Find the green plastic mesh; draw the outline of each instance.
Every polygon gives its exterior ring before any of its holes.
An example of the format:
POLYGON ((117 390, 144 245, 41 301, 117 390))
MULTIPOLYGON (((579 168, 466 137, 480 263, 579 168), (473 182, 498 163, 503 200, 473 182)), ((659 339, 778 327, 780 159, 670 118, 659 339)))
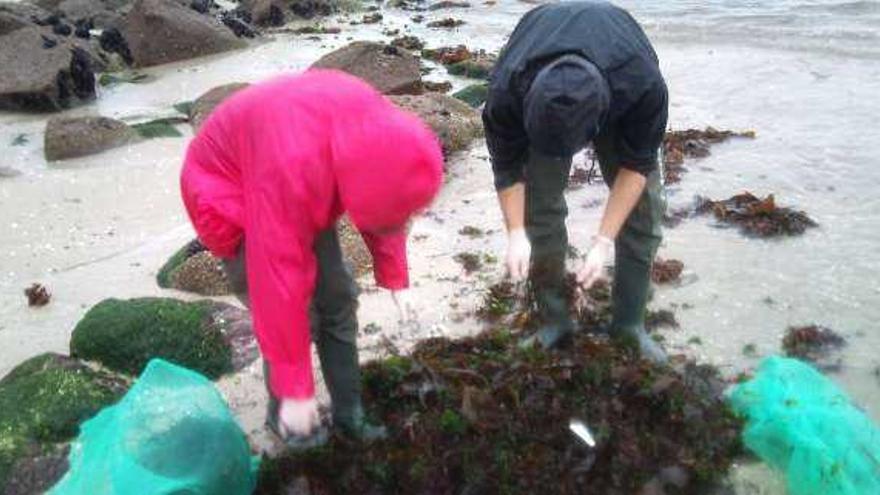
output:
POLYGON ((172 494, 239 495, 250 494, 255 487, 258 461, 251 456, 246 438, 213 384, 202 375, 160 359, 153 359, 137 382, 118 404, 105 409, 92 419, 83 424, 69 456, 70 469, 66 476, 49 492, 53 495, 73 495, 172 494))
POLYGON ((734 410, 746 419, 743 437, 745 445, 765 462, 785 473, 789 495, 857 495, 880 494, 880 429, 830 380, 802 361, 774 356, 764 360, 753 379, 735 387, 729 399, 734 410))

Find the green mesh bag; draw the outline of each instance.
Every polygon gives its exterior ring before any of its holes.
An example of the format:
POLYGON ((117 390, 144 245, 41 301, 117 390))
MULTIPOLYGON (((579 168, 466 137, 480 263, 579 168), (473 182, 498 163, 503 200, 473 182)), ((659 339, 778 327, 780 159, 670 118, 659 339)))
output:
POLYGON ((53 495, 117 495, 138 494, 149 495, 170 494, 241 495, 250 494, 255 487, 258 462, 251 456, 246 438, 220 395, 209 380, 199 374, 160 359, 151 360, 137 382, 118 404, 104 409, 96 416, 83 424, 69 455, 70 471, 49 493, 53 495))
POLYGON ((857 495, 880 494, 880 429, 830 380, 802 361, 774 356, 764 360, 753 379, 734 388, 728 400, 735 411, 746 419, 743 439, 746 446, 768 464, 785 473, 789 494, 794 495, 857 495))

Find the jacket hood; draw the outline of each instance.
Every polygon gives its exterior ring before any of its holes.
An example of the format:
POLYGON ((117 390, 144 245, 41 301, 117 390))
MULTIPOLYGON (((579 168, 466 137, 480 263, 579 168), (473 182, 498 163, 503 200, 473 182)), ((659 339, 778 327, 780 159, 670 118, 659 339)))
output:
POLYGON ((524 124, 531 145, 539 151, 548 155, 560 157, 572 155, 587 145, 597 134, 607 114, 610 102, 610 93, 607 82, 597 67, 581 56, 569 54, 557 58, 550 62, 537 73, 524 99, 524 124))
POLYGON ((440 145, 434 133, 417 117, 401 110, 377 92, 374 101, 355 112, 348 112, 335 120, 331 141, 332 164, 341 204, 357 228, 365 232, 377 232, 402 227, 412 215, 430 204, 441 186, 443 174, 443 159, 440 145))

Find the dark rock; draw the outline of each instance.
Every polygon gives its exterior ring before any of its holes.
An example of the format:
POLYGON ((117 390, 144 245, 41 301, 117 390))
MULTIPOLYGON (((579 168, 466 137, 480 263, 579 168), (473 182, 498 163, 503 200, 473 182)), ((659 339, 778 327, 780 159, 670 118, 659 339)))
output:
POLYGON ((359 41, 339 49, 326 55, 313 64, 313 68, 335 69, 344 71, 356 76, 370 83, 378 90, 386 94, 415 94, 421 90, 421 77, 418 58, 409 52, 399 50, 392 46, 371 42, 359 41))
POLYGON ((88 40, 91 36, 90 30, 95 28, 91 20, 78 20, 75 24, 74 34, 76 37, 88 40))
POLYGON ((457 46, 443 47, 436 49, 426 49, 422 51, 422 56, 430 60, 446 65, 457 63, 464 61, 471 58, 471 52, 465 45, 458 45, 457 46))
POLYGON ((42 47, 45 49, 50 49, 56 47, 58 43, 57 40, 54 39, 45 35, 41 36, 43 42, 42 47))
POLYGON ((427 81, 423 81, 422 85, 425 92, 448 93, 452 88, 452 83, 448 81, 439 82, 427 81))
POLYGON ((248 86, 248 83, 232 83, 214 88, 202 95, 193 102, 189 115, 191 125, 197 130, 213 110, 224 100, 236 92, 248 86))
POLYGON ((191 0, 190 5, 189 3, 190 8, 202 14, 207 14, 211 8, 215 6, 213 0, 191 0))
POLYGON ((128 144, 137 140, 137 133, 124 122, 104 117, 52 117, 47 123, 44 140, 44 148, 46 159, 50 161, 67 159, 99 153, 106 150, 128 144))
POLYGON ((244 47, 245 43, 238 38, 216 19, 195 12, 183 5, 172 0, 136 0, 120 31, 128 46, 134 65, 140 67, 151 66, 208 55, 244 47))
POLYGON ((422 23, 425 19, 426 18, 422 15, 415 15, 417 16, 413 16, 411 19, 414 23, 418 24, 422 23))
POLYGON ((65 36, 69 36, 73 31, 69 24, 59 23, 53 26, 53 33, 58 35, 65 36))
POLYGON ((336 12, 338 8, 338 2, 331 0, 294 0, 290 5, 291 11, 297 16, 306 19, 311 19, 317 16, 327 16, 336 12))
POLYGON ((78 357, 96 361, 110 369, 135 376, 139 374, 150 359, 159 357, 200 372, 213 379, 229 372, 239 370, 257 358, 256 344, 250 329, 249 313, 227 304, 211 301, 186 302, 167 298, 140 298, 127 300, 107 299, 92 307, 74 329, 71 340, 71 352, 78 357))
POLYGON ((80 101, 92 100, 95 96, 95 80, 91 55, 71 40, 53 41, 56 46, 44 48, 45 38, 39 27, 30 27, 17 30, 0 38, 0 109, 35 111, 51 111, 68 107, 80 101))
POLYGON ((258 26, 281 26, 286 22, 284 10, 286 6, 282 0, 245 0, 240 3, 241 8, 250 14, 252 23, 258 26))
POLYGON ((133 64, 133 58, 129 49, 128 44, 120 31, 115 28, 104 29, 99 38, 99 44, 104 51, 111 53, 115 53, 121 56, 124 61, 128 64, 133 64))
POLYGON ((51 299, 51 295, 46 287, 37 283, 35 283, 23 291, 28 300, 28 305, 31 307, 39 307, 47 305, 51 299))
POLYGON ((364 15, 361 22, 364 24, 373 24, 381 22, 383 19, 383 15, 377 12, 370 14, 364 15))
POLYGON ((456 8, 470 8, 471 6, 470 2, 460 1, 445 0, 433 4, 428 7, 428 10, 434 11, 436 10, 456 8))
POLYGON ((440 140, 445 154, 461 151, 469 147, 472 141, 482 136, 483 128, 480 114, 465 103, 449 96, 439 93, 426 93, 422 95, 408 95, 392 96, 391 100, 400 107, 417 115, 427 124, 431 127, 440 140))
POLYGON ((39 452, 32 456, 26 456, 18 460, 11 468, 8 474, 5 489, 2 493, 6 495, 28 495, 48 492, 66 473, 69 469, 68 457, 69 453, 69 445, 64 444, 56 447, 48 446, 44 448, 45 452, 39 452))
POLYGON ((231 30, 238 37, 253 38, 257 36, 257 31, 249 24, 245 20, 241 19, 237 13, 233 11, 228 12, 224 12, 220 17, 221 22, 231 30))

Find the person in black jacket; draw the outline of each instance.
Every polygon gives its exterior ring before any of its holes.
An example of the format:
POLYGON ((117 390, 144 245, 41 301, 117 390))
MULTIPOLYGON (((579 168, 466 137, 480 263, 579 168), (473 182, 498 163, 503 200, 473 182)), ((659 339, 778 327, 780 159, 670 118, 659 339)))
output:
POLYGON ((644 321, 653 258, 661 240, 660 224, 665 205, 657 156, 667 122, 667 90, 655 52, 640 26, 626 11, 606 2, 566 2, 541 6, 527 13, 515 28, 492 73, 483 118, 498 195, 508 233, 507 268, 514 282, 529 276, 543 324, 534 338, 543 348, 555 347, 575 330, 564 297, 565 256, 569 245, 565 223, 568 211, 564 198, 573 155, 592 142, 610 194, 599 228, 576 279, 585 291, 600 277, 614 247, 613 318, 609 332, 617 341, 636 346, 644 357, 660 362, 667 358, 660 347, 645 334, 644 321))

